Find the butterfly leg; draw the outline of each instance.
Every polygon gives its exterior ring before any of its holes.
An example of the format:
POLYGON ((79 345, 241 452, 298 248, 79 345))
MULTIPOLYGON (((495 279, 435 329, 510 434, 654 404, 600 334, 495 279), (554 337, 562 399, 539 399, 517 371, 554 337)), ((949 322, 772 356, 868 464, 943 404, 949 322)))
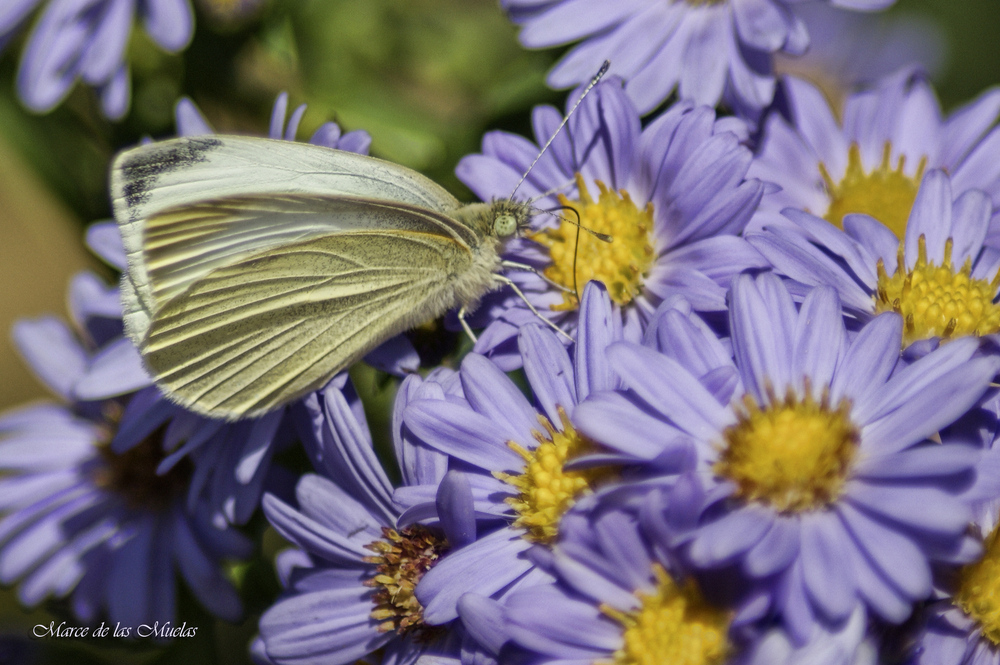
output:
POLYGON ((566 293, 575 294, 573 290, 562 285, 547 277, 540 271, 532 266, 514 261, 502 260, 501 265, 506 268, 534 273, 547 283, 557 288, 566 293))
POLYGON ((573 338, 552 322, 541 315, 512 280, 501 275, 493 274, 494 280, 501 284, 508 286, 513 290, 518 297, 522 299, 531 312, 543 322, 570 341, 575 342, 573 338))
POLYGON ((463 329, 474 344, 479 340, 466 321, 466 317, 468 313, 466 308, 464 305, 458 310, 457 317, 463 329))

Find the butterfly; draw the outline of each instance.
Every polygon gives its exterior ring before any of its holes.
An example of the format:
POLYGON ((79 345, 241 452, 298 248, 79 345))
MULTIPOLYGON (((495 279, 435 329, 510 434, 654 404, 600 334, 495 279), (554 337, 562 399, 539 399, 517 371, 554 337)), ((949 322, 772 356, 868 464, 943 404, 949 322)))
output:
MULTIPOLYGON (((501 259, 505 244, 527 227, 535 210, 530 203, 513 199, 463 205, 442 187, 411 169, 375 158, 305 143, 240 136, 183 137, 136 147, 117 156, 111 175, 112 204, 128 260, 121 284, 125 329, 155 381, 170 399, 199 414, 232 420, 262 415, 318 388, 387 339, 455 307, 469 337, 476 339, 464 318, 487 292, 508 285, 540 320, 566 335, 538 312, 503 271, 536 269, 501 259)), ((521 183, 578 106, 610 67, 606 61, 521 179, 521 183)), ((609 243, 612 238, 587 230, 609 243)))
POLYGON ((310 144, 241 136, 186 137, 146 145, 121 153, 112 168, 113 209, 129 262, 121 280, 125 327, 157 384, 177 403, 202 415, 232 419, 261 415, 316 389, 388 338, 458 306, 461 319, 488 291, 511 283, 503 274, 502 245, 527 225, 534 209, 514 200, 463 205, 436 183, 405 167, 370 157, 310 144))

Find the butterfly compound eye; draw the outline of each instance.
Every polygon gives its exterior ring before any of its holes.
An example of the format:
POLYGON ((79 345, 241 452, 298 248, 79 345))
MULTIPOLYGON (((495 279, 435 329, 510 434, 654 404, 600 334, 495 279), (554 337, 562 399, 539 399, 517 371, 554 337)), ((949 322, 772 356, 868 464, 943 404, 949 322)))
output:
POLYGON ((493 231, 499 237, 507 237, 515 234, 517 227, 517 219, 513 214, 505 212, 497 215, 494 219, 493 231))

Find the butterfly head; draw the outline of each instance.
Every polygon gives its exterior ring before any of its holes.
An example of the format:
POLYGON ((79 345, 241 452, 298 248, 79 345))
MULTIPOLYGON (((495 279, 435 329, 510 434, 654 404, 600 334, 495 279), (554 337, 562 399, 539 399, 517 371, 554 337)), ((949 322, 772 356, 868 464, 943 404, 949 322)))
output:
POLYGON ((518 234, 519 230, 526 228, 534 211, 528 204, 514 201, 499 200, 493 203, 491 210, 490 229, 493 235, 500 239, 505 240, 518 234))

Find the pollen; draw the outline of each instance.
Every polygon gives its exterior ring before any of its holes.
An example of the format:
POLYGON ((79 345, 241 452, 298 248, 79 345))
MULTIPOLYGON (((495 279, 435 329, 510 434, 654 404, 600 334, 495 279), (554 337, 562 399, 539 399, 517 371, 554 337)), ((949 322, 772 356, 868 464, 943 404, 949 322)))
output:
POLYGON ((964 336, 980 336, 1000 332, 1000 307, 993 301, 1000 283, 1000 271, 991 281, 973 278, 971 259, 967 259, 960 270, 956 270, 951 260, 953 240, 949 238, 946 242, 941 266, 927 260, 926 239, 922 234, 918 240, 918 260, 910 271, 905 268, 903 244, 899 247, 896 271, 891 275, 887 274, 882 259, 877 263, 877 288, 874 296, 876 312, 895 311, 904 318, 903 346, 907 346, 915 341, 937 337, 948 339, 964 336))
POLYGON ((727 635, 730 621, 726 613, 710 605, 702 596, 693 579, 681 586, 677 585, 660 564, 654 564, 653 568, 658 587, 652 593, 636 592, 641 604, 640 609, 626 613, 602 604, 601 611, 624 627, 622 647, 613 654, 613 661, 601 661, 599 665, 660 665, 666 663, 673 665, 718 665, 724 662, 731 651, 727 635))
POLYGON ((538 445, 534 450, 528 450, 512 441, 507 444, 525 460, 525 468, 521 474, 494 472, 494 476, 518 489, 518 495, 506 500, 518 515, 512 526, 527 529, 526 538, 534 542, 550 544, 557 538, 559 520, 579 497, 590 492, 597 483, 613 474, 608 467, 568 470, 563 467, 568 461, 597 449, 597 445, 577 432, 571 424, 564 410, 558 407, 563 430, 559 432, 543 415, 538 418, 546 433, 534 432, 538 445))
POLYGON ((567 207, 562 216, 580 224, 584 228, 613 237, 612 243, 602 240, 566 221, 561 221, 558 228, 541 230, 530 235, 531 239, 548 248, 552 264, 543 271, 547 278, 567 289, 563 296, 563 302, 550 306, 555 311, 575 310, 578 306, 576 291, 592 279, 604 282, 613 301, 625 306, 638 296, 655 257, 650 238, 653 225, 653 205, 649 203, 642 209, 638 208, 625 189, 615 193, 598 180, 599 197, 595 203, 578 173, 575 178, 581 199, 573 203, 561 194, 559 200, 567 207))
POLYGON ((724 431, 724 445, 714 469, 718 476, 731 480, 736 486, 736 496, 748 502, 756 501, 786 513, 821 509, 835 500, 841 493, 860 440, 859 430, 849 419, 851 403, 844 399, 834 408, 830 403, 829 392, 825 389, 820 400, 814 399, 807 385, 803 399, 790 387, 782 400, 769 389, 766 406, 761 407, 749 393, 736 408, 737 422, 724 431))
POLYGON ((981 559, 962 568, 958 575, 958 588, 953 597, 953 603, 978 624, 980 633, 995 646, 1000 646, 1000 541, 996 528, 986 539, 984 546, 984 553, 981 559))
POLYGON ((379 623, 378 632, 414 633, 417 638, 430 639, 441 631, 441 627, 426 625, 423 621, 423 607, 414 594, 415 587, 422 577, 448 549, 447 542, 423 526, 414 525, 397 531, 386 527, 382 528, 383 538, 366 545, 376 555, 364 558, 366 562, 376 564, 375 574, 364 582, 365 586, 374 588, 373 602, 374 609, 369 616, 379 623))
POLYGON ((915 175, 907 176, 904 171, 905 156, 900 156, 894 168, 890 163, 891 143, 885 142, 880 165, 869 173, 865 173, 858 144, 854 143, 849 147, 847 168, 841 181, 836 184, 823 163, 819 163, 819 169, 831 201, 824 218, 839 228, 843 228, 843 219, 846 214, 861 213, 869 215, 883 223, 900 239, 904 238, 907 223, 927 161, 925 157, 920 160, 915 175))

